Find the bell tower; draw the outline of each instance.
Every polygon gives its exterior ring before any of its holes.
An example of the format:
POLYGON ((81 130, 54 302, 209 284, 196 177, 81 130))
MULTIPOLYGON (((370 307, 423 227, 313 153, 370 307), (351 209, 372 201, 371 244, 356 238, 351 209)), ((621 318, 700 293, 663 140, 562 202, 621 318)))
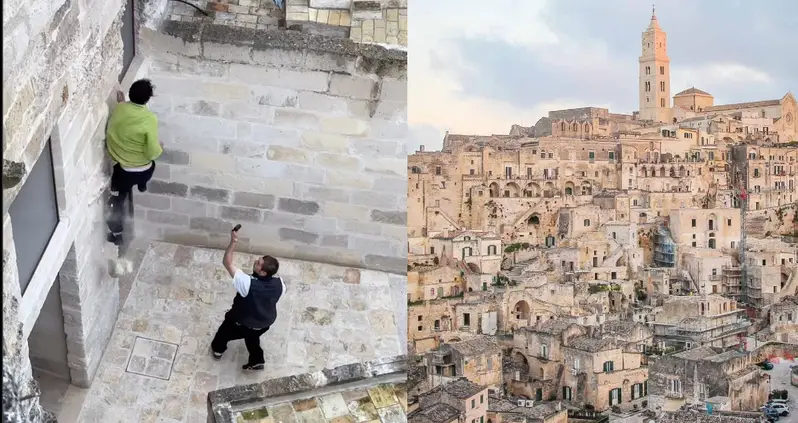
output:
POLYGON ((667 53, 667 37, 665 32, 661 30, 653 7, 650 23, 647 28, 642 34, 641 56, 639 58, 639 113, 641 120, 651 120, 657 122, 670 123, 671 115, 670 77, 669 60, 667 53))

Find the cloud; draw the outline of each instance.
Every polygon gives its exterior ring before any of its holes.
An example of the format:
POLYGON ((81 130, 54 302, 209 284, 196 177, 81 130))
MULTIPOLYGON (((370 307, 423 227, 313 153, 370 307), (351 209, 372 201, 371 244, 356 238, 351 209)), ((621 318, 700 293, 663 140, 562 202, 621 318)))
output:
MULTIPOLYGON (((546 1, 530 0, 506 1, 507 5, 487 7, 473 0, 438 0, 414 4, 410 11, 410 122, 453 132, 482 134, 507 133, 511 124, 531 125, 549 110, 585 106, 607 107, 616 112, 630 112, 637 109, 638 58, 641 33, 649 23, 651 10, 632 0, 566 0, 546 1)), ((795 35, 798 31, 798 3, 793 0, 773 0, 762 3, 732 1, 723 3, 671 0, 656 11, 660 25, 668 34, 672 94, 693 85, 714 95, 718 104, 777 98, 798 87, 798 53, 798 40, 795 35)))

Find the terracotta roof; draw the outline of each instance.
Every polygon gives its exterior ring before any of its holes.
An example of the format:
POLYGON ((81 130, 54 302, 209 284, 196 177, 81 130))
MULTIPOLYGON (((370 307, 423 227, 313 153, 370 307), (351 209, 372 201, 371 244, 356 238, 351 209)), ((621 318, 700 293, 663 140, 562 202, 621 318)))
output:
POLYGON ((769 100, 753 102, 739 103, 730 104, 707 107, 702 110, 705 112, 712 112, 734 110, 763 107, 775 106, 780 104, 782 100, 779 99, 775 100, 769 100))
POLYGON ((682 91, 674 95, 676 96, 689 95, 703 95, 710 96, 712 95, 702 90, 692 87, 690 88, 682 91))

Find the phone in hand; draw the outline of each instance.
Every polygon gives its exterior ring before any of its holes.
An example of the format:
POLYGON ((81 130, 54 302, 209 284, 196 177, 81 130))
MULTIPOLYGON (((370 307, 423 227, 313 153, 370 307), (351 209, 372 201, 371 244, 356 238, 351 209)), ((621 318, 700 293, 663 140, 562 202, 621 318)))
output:
POLYGON ((233 232, 237 232, 242 226, 241 224, 237 224, 233 229, 233 232))

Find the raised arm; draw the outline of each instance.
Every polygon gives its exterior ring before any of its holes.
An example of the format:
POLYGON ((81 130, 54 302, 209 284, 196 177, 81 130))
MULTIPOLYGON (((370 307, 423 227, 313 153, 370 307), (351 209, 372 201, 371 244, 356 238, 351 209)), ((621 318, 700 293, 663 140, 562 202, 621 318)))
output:
POLYGON ((223 259, 223 265, 230 275, 230 276, 235 278, 236 274, 236 268, 233 264, 233 257, 235 248, 238 238, 237 231, 233 230, 231 234, 230 242, 224 254, 223 259))

